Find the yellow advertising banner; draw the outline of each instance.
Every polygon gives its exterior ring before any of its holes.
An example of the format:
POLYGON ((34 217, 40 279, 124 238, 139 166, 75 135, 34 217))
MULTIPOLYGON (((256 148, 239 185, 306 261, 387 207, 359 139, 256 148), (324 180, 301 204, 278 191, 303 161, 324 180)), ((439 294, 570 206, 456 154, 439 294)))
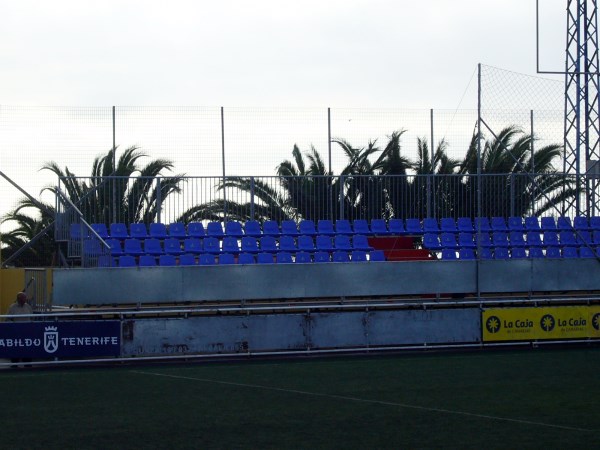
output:
POLYGON ((600 338, 600 306, 561 306, 559 307, 498 308, 483 310, 482 315, 483 341, 511 341, 557 339, 596 338, 600 338))

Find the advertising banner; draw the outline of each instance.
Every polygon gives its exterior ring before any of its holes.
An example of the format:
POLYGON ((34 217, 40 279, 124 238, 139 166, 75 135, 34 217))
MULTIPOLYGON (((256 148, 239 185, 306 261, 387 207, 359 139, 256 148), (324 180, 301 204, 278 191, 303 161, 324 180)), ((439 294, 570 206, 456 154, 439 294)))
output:
POLYGON ((600 306, 561 306, 559 307, 498 308, 483 310, 482 315, 482 334, 484 342, 495 341, 511 341, 557 339, 600 338, 600 306))
POLYGON ((119 356, 121 343, 119 321, 50 321, 46 322, 16 322, 0 324, 0 358, 47 358, 119 356))

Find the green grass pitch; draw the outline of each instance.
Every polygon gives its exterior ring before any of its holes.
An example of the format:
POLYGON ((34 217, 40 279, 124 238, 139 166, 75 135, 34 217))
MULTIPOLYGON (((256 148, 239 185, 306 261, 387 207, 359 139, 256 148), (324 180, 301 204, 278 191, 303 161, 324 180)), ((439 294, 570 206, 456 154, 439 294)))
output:
POLYGON ((0 373, 2 392, 0 422, 0 448, 12 448, 86 448, 297 449, 510 448, 600 448, 600 348, 574 348, 452 353, 422 353, 318 359, 217 362, 186 364, 125 365, 112 368, 8 369, 0 373))

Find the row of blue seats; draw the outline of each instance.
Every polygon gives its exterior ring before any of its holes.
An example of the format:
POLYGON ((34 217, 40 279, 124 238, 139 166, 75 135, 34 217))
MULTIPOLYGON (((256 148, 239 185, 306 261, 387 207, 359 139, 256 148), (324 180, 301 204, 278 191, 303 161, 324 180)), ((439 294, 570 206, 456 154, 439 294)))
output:
POLYGON ((173 255, 161 255, 157 257, 150 255, 141 255, 138 259, 130 255, 122 255, 116 258, 109 256, 102 256, 98 258, 98 267, 128 267, 177 266, 249 264, 268 264, 301 263, 350 262, 378 262, 385 261, 384 251, 376 250, 369 252, 356 250, 351 252, 337 251, 332 253, 319 251, 313 254, 306 252, 298 252, 294 254, 287 252, 270 253, 262 252, 255 255, 250 253, 243 253, 236 255, 229 253, 224 253, 217 256, 213 254, 202 254, 198 256, 193 254, 184 254, 177 257, 173 255))
POLYGON ((482 259, 499 259, 503 260, 510 259, 520 259, 529 258, 533 259, 546 258, 596 258, 600 257, 600 248, 580 247, 565 247, 561 248, 557 247, 549 247, 545 250, 539 247, 532 247, 528 249, 521 247, 490 247, 486 248, 481 248, 477 251, 471 248, 462 248, 458 250, 452 249, 441 249, 441 260, 474 260, 478 257, 482 259))
POLYGON ((586 230, 576 231, 548 231, 544 232, 530 231, 525 233, 521 231, 501 232, 483 233, 475 234, 462 232, 457 234, 444 232, 439 234, 435 233, 427 233, 423 235, 423 247, 431 250, 464 248, 487 247, 560 247, 569 246, 578 247, 583 246, 600 245, 600 231, 591 232, 586 230))
MULTIPOLYGON (((120 239, 108 238, 105 242, 109 245, 112 256, 119 256, 125 254, 138 256, 144 254, 157 255, 166 254, 179 255, 185 253, 190 253, 194 254, 207 253, 217 254, 222 253, 231 253, 236 254, 241 252, 252 253, 267 252, 274 253, 283 251, 288 252, 304 251, 308 252, 323 251, 331 252, 337 250, 350 251, 354 250, 369 251, 374 249, 369 244, 367 236, 361 235, 356 235, 352 237, 345 235, 338 235, 334 237, 319 235, 315 237, 302 235, 295 239, 290 236, 283 236, 278 239, 272 236, 264 236, 258 239, 250 236, 243 236, 239 241, 237 237, 226 236, 221 240, 215 237, 195 238, 187 238, 182 241, 175 238, 168 238, 163 241, 156 238, 139 239, 135 238, 129 238, 125 239, 122 247, 120 239)), ((103 254, 101 242, 97 239, 85 239, 84 244, 84 255, 103 254)))
MULTIPOLYGON (((91 224, 92 229, 103 239, 110 238, 125 239, 131 237, 142 239, 149 237, 164 239, 171 237, 182 239, 186 237, 203 237, 207 236, 221 238, 228 236, 238 237, 247 236, 257 237, 264 236, 334 235, 339 234, 351 235, 355 234, 368 235, 419 235, 425 233, 448 232, 452 233, 467 232, 520 231, 524 232, 533 231, 600 231, 600 217, 591 217, 589 221, 586 217, 578 216, 573 221, 568 217, 560 217, 556 220, 552 217, 543 217, 539 220, 535 217, 511 217, 506 220, 502 217, 480 218, 473 220, 469 218, 443 218, 438 221, 434 218, 416 219, 374 219, 369 222, 363 219, 350 220, 340 219, 335 221, 327 220, 302 220, 298 224, 291 220, 285 220, 280 223, 272 220, 266 221, 261 225, 258 221, 252 220, 242 223, 234 221, 220 222, 210 222, 205 226, 200 222, 193 222, 186 225, 182 223, 173 223, 168 226, 162 223, 151 223, 148 227, 143 223, 133 223, 128 226, 123 223, 111 223, 108 229, 105 224, 91 224)), ((70 231, 70 238, 76 240, 87 236, 81 224, 71 224, 70 231)))

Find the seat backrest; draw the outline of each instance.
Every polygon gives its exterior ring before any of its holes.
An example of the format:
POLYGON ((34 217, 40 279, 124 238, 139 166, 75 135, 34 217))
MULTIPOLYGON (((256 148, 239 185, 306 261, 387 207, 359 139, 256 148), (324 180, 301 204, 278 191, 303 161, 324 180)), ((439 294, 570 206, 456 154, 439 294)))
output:
POLYGON ((229 253, 223 253, 219 255, 218 262, 219 265, 228 265, 235 264, 235 257, 233 254, 229 253))
POLYGON ((259 252, 257 256, 257 263, 260 264, 273 264, 274 262, 274 257, 272 253, 260 252, 259 252))
POLYGON ((109 246, 111 250, 111 254, 114 256, 118 256, 124 253, 122 249, 120 239, 110 238, 105 241, 109 246))
POLYGON ((106 239, 109 237, 108 229, 104 223, 93 223, 92 222, 91 227, 101 238, 106 239))
POLYGON ((231 253, 235 254, 239 253, 240 250, 237 237, 231 236, 225 236, 222 241, 222 247, 221 251, 224 253, 231 253))
POLYGON ((595 252, 594 252, 593 248, 587 246, 584 246, 580 247, 579 252, 581 258, 595 258, 596 256, 595 252))
MULTIPOLYGON (((406 233, 416 235, 421 234, 424 232, 423 231, 420 220, 415 218, 408 218, 405 222, 405 227, 406 233)), ((392 229, 392 224, 395 219, 391 219, 390 222, 390 232, 392 229)))
POLYGON ((500 231, 496 231, 492 233, 492 242, 494 246, 507 247, 508 247, 509 243, 508 239, 508 235, 506 232, 500 231))
POLYGON ((525 241, 524 236, 522 231, 510 231, 509 235, 510 244, 513 246, 520 245, 518 246, 523 246, 525 245, 525 241))
POLYGON ((355 234, 370 235, 371 231, 367 220, 363 219, 355 219, 353 222, 353 230, 355 234))
POLYGON ((211 265, 216 265, 216 258, 215 254, 210 254, 204 253, 199 255, 198 262, 199 265, 204 265, 202 266, 211 265))
POLYGON ((134 257, 130 255, 123 255, 119 256, 119 267, 136 267, 136 262, 135 257, 134 257))
POLYGON ((492 243, 490 236, 488 232, 483 232, 475 235, 475 241, 477 245, 485 247, 489 247, 493 244, 492 243))
POLYGON ((179 258, 179 265, 184 266, 188 266, 197 265, 196 258, 194 254, 191 254, 187 253, 182 255, 179 258))
POLYGON ((458 259, 457 255, 456 250, 447 248, 442 250, 442 260, 454 260, 458 259))
POLYGON ((152 267, 157 265, 156 262, 156 257, 152 255, 146 254, 145 255, 141 255, 139 258, 139 266, 142 267, 152 267))
POLYGON ((166 225, 162 223, 150 223, 149 228, 149 233, 150 237, 161 239, 165 239, 168 235, 166 225))
POLYGON ((332 221, 327 219, 322 219, 318 221, 317 226, 317 230, 318 234, 325 235, 331 235, 335 234, 335 231, 334 226, 332 221))
POLYGON ((546 250, 546 258, 561 258, 562 254, 561 256, 560 248, 558 247, 548 247, 546 250))
POLYGON ((592 230, 600 230, 600 216, 591 216, 589 220, 589 225, 592 230))
POLYGON ((124 253, 131 255, 140 255, 144 253, 141 243, 142 241, 136 238, 129 238, 124 240, 124 253))
POLYGON ((538 231, 530 231, 526 233, 526 242, 528 246, 533 247, 533 246, 538 247, 542 245, 541 233, 538 231))
POLYGON ((423 232, 426 233, 435 233, 440 231, 438 224, 437 219, 433 218, 426 218, 424 219, 423 220, 423 232))
POLYGON ((283 220, 281 223, 281 234, 286 235, 292 236, 296 236, 300 234, 299 233, 297 227, 296 222, 292 220, 283 220))
POLYGON ((350 262, 350 256, 348 251, 336 250, 337 251, 333 252, 332 259, 333 262, 350 262))
POLYGON ((315 244, 312 237, 310 236, 299 236, 297 241, 298 249, 298 250, 307 251, 314 251, 315 249, 315 244))
POLYGON ((146 225, 143 223, 131 223, 129 226, 130 236, 133 238, 143 239, 147 237, 148 237, 148 231, 146 225))
MULTIPOLYGON (((316 240, 316 249, 318 250, 322 250, 329 251, 333 250, 332 240, 330 236, 317 235, 316 240)), ((342 235, 337 235, 334 237, 338 237, 342 235)), ((304 249, 302 250, 308 250, 306 249, 302 248, 304 249)), ((300 245, 299 243, 299 247, 300 249, 300 245)))
POLYGON ((504 247, 496 247, 494 250, 494 259, 508 259, 509 257, 509 253, 508 248, 504 247))
POLYGON ((524 226, 526 231, 540 231, 540 225, 537 217, 533 216, 529 216, 524 218, 524 226))
POLYGON ((249 253, 247 252, 256 253, 259 251, 258 242, 256 238, 251 236, 244 236, 241 240, 241 251, 244 252, 249 253))
POLYGON ((375 235, 385 235, 389 234, 387 227, 386 221, 383 219, 372 219, 371 222, 371 232, 375 235))
POLYGON ((161 241, 157 238, 148 238, 143 241, 144 243, 144 249, 145 253, 153 255, 159 255, 163 253, 163 249, 161 243, 161 241))
POLYGON ((440 219, 440 230, 443 232, 456 233, 458 230, 454 218, 445 217, 440 219))
POLYGON ((283 252, 278 252, 276 255, 276 263, 292 263, 294 262, 291 253, 281 251, 283 252))
POLYGON ((355 234, 352 240, 352 248, 356 250, 362 250, 366 251, 368 250, 372 250, 373 248, 369 243, 367 236, 360 234, 355 234))
POLYGON ((354 233, 353 232, 350 221, 346 219, 337 219, 335 225, 337 235, 338 234, 346 234, 350 235, 354 233))
POLYGON ((544 254, 542 248, 540 247, 530 247, 529 250, 529 255, 528 253, 529 258, 537 259, 538 258, 544 258, 544 254))
MULTIPOLYGON (((344 250, 348 251, 352 249, 352 243, 349 236, 347 235, 336 235, 334 238, 334 248, 340 250, 344 250)), ((329 239, 329 237, 326 238, 329 239)), ((317 247, 318 249, 318 244, 317 247)))
POLYGON ((307 235, 315 235, 317 234, 315 225, 314 221, 305 219, 300 221, 299 226, 299 230, 300 234, 307 235))
POLYGON ((459 251, 459 259, 462 260, 474 260, 475 258, 475 252, 473 248, 460 248, 459 251))
POLYGON ((557 220, 557 229, 561 231, 565 230, 571 230, 573 229, 573 225, 569 216, 559 216, 557 220))
POLYGON ((244 233, 248 236, 259 237, 263 234, 262 233, 261 227, 259 222, 255 220, 250 220, 245 223, 244 228, 244 233))
MULTIPOLYGON (((393 218, 395 219, 390 219, 388 223, 388 234, 397 235, 395 236, 406 234, 407 230, 406 231, 405 225, 403 219, 397 218, 393 218)), ((418 225, 420 230, 420 222, 418 225)), ((418 218, 417 221, 418 223, 418 218)))
POLYGON ((564 230, 559 232, 559 234, 560 244, 564 246, 576 246, 577 244, 577 240, 574 232, 564 230))
POLYGON ((492 231, 507 231, 507 226, 504 218, 502 217, 497 217, 497 216, 491 218, 491 225, 492 231))
POLYGON ((563 247, 562 252, 562 256, 565 258, 578 258, 579 256, 578 250, 577 247, 576 247, 566 246, 568 247, 563 247))
POLYGON ((164 247, 164 252, 168 254, 175 255, 182 253, 181 246, 181 242, 178 238, 170 237, 171 238, 166 238, 163 243, 164 247))
MULTIPOLYGON (((278 251, 276 238, 273 236, 264 236, 260 238, 260 251, 273 253, 278 251)), ((293 238, 289 236, 283 236, 289 238, 293 239, 293 238)))
POLYGON ((301 251, 296 253, 295 258, 295 262, 298 263, 310 263, 312 262, 311 253, 301 251))
POLYGON ((206 231, 207 236, 220 238, 224 236, 225 232, 224 234, 223 228, 221 222, 212 221, 207 224, 206 231))
POLYGON ((461 232, 468 232, 473 233, 474 231, 473 223, 469 217, 459 217, 457 220, 457 227, 460 233, 461 232))
POLYGON ((192 237, 188 238, 183 241, 184 247, 184 252, 193 254, 197 254, 201 253, 203 249, 202 240, 198 238, 195 238, 192 237))
POLYGON ((256 262, 252 253, 240 253, 238 257, 238 264, 253 264, 256 262))
POLYGON ((187 229, 188 229, 188 233, 189 237, 202 238, 206 236, 206 232, 204 227, 202 223, 200 222, 192 222, 190 224, 189 222, 187 229))
POLYGON ((576 216, 574 219, 573 224, 574 228, 578 230, 589 230, 590 228, 587 217, 583 216, 576 216))
POLYGON ((475 244, 473 240, 473 234, 469 232, 459 232, 458 239, 458 245, 461 247, 467 248, 471 248, 475 247, 475 244))
POLYGON ((244 232, 241 223, 236 221, 227 221, 225 224, 225 235, 228 236, 240 237, 244 235, 244 232))
POLYGON ((475 232, 490 232, 491 230, 491 226, 488 218, 486 217, 477 217, 474 219, 474 223, 473 225, 475 232))
POLYGON ((386 261, 385 254, 383 250, 373 250, 369 252, 369 261, 376 262, 382 262, 386 261))
POLYGON ((522 259, 527 257, 526 252, 524 247, 511 247, 510 252, 511 258, 516 259, 522 259))
POLYGON ((559 241, 558 232, 554 231, 545 231, 543 235, 543 242, 544 246, 549 246, 558 247, 559 245, 559 241))
POLYGON ((171 223, 168 228, 168 232, 170 237, 181 239, 185 238, 187 235, 185 224, 181 222, 177 222, 175 223, 171 223))
POLYGON ((522 231, 524 230, 523 221, 521 217, 512 216, 508 218, 508 229, 511 231, 522 231))
POLYGON ((286 251, 294 253, 297 249, 294 237, 290 236, 281 236, 279 239, 279 250, 282 251, 286 251))
POLYGON ((351 261, 354 262, 367 262, 367 252, 363 250, 353 250, 351 254, 351 261))
POLYGON ((429 249, 439 249, 441 246, 438 235, 434 233, 425 233, 423 237, 423 247, 429 249))
POLYGON ((557 229, 555 221, 553 217, 542 217, 540 221, 542 231, 556 231, 557 229))
POLYGON ((478 255, 480 259, 491 259, 493 258, 492 249, 489 247, 483 247, 478 250, 478 255))
POLYGON ((110 234, 111 238, 121 239, 125 239, 129 237, 129 234, 127 230, 127 226, 123 223, 111 223, 110 226, 110 234))
POLYGON ((281 233, 278 222, 277 222, 273 220, 268 220, 263 223, 263 235, 279 236, 281 233))
POLYGON ((210 236, 203 239, 203 248, 205 252, 215 254, 220 252, 221 251, 220 246, 220 241, 217 237, 211 236, 210 236))
POLYGON ((458 246, 457 245, 456 236, 454 233, 450 232, 442 232, 440 236, 440 240, 442 247, 453 249, 458 246))
POLYGON ((170 254, 164 254, 159 256, 159 265, 162 266, 176 266, 177 262, 176 263, 176 258, 174 255, 170 254))
POLYGON ((314 262, 316 263, 329 262, 331 261, 329 252, 323 251, 316 251, 314 255, 314 262))

